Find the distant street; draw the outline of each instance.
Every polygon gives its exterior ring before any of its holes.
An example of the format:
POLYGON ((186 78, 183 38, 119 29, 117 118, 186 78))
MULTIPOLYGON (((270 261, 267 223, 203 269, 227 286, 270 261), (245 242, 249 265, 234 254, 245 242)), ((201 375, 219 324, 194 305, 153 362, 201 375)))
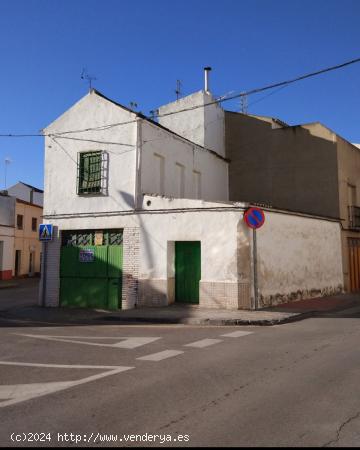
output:
MULTIPOLYGON (((339 313, 272 327, 202 327, 178 325, 81 325, 72 326, 41 324, 28 325, 23 322, 0 320, 0 413, 1 417, 0 446, 68 446, 72 444, 83 446, 245 446, 358 446, 360 442, 359 357, 360 327, 360 310, 356 308, 339 313)), ((12 302, 31 302, 36 286, 31 282, 16 288, 0 290, 0 309, 12 302)))

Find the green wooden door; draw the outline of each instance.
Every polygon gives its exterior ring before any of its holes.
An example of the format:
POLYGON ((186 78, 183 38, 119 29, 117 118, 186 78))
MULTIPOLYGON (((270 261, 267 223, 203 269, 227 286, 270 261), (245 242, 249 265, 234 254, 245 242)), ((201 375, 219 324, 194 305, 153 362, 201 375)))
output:
POLYGON ((195 304, 199 304, 199 284, 201 277, 201 247, 199 241, 179 241, 175 243, 175 297, 176 301, 181 302, 195 304))
POLYGON ((78 247, 70 246, 61 248, 60 279, 60 302, 61 306, 85 307, 90 308, 116 309, 121 308, 122 282, 122 245, 113 245, 93 246, 78 247))

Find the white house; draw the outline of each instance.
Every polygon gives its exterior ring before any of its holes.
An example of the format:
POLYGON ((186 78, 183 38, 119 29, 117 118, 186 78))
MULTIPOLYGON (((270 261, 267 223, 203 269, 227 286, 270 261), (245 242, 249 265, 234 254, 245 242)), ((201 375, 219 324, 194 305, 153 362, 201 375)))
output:
POLYGON ((288 299, 337 292, 342 289, 340 226, 338 222, 305 215, 292 215, 283 211, 266 210, 266 224, 257 231, 257 253, 254 252, 252 232, 243 221, 243 214, 249 204, 228 202, 228 162, 224 156, 223 118, 221 108, 216 104, 203 106, 212 102, 212 95, 205 91, 160 109, 161 122, 157 123, 115 102, 93 90, 45 129, 45 178, 44 221, 54 225, 54 239, 43 248, 44 268, 40 301, 47 306, 79 306, 108 308, 169 305, 174 302, 200 303, 200 307, 253 308, 256 296, 260 306, 277 303, 288 299), (173 113, 185 106, 195 105, 196 117, 183 116, 186 124, 182 125, 181 115, 188 112, 173 113), (254 261, 257 261, 257 293, 254 287, 254 261))

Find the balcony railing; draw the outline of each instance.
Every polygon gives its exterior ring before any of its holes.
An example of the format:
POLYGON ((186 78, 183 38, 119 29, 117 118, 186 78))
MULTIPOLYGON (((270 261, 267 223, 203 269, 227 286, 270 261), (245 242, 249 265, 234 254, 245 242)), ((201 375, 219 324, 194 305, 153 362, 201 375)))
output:
POLYGON ((356 229, 360 229, 360 207, 356 206, 350 206, 348 207, 349 215, 349 228, 356 229))

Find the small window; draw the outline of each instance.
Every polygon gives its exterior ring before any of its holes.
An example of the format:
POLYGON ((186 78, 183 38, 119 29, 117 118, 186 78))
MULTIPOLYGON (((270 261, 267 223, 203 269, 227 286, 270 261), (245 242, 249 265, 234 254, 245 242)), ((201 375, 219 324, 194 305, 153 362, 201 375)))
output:
POLYGON ((106 153, 101 151, 91 151, 93 152, 78 153, 78 176, 77 191, 79 195, 94 194, 104 194, 106 190, 106 176, 107 170, 106 163, 106 153))
POLYGON ((32 231, 35 231, 36 233, 37 229, 37 218, 32 218, 32 231))
POLYGON ((18 214, 17 217, 17 229, 18 229, 22 230, 23 228, 23 215, 18 214))

